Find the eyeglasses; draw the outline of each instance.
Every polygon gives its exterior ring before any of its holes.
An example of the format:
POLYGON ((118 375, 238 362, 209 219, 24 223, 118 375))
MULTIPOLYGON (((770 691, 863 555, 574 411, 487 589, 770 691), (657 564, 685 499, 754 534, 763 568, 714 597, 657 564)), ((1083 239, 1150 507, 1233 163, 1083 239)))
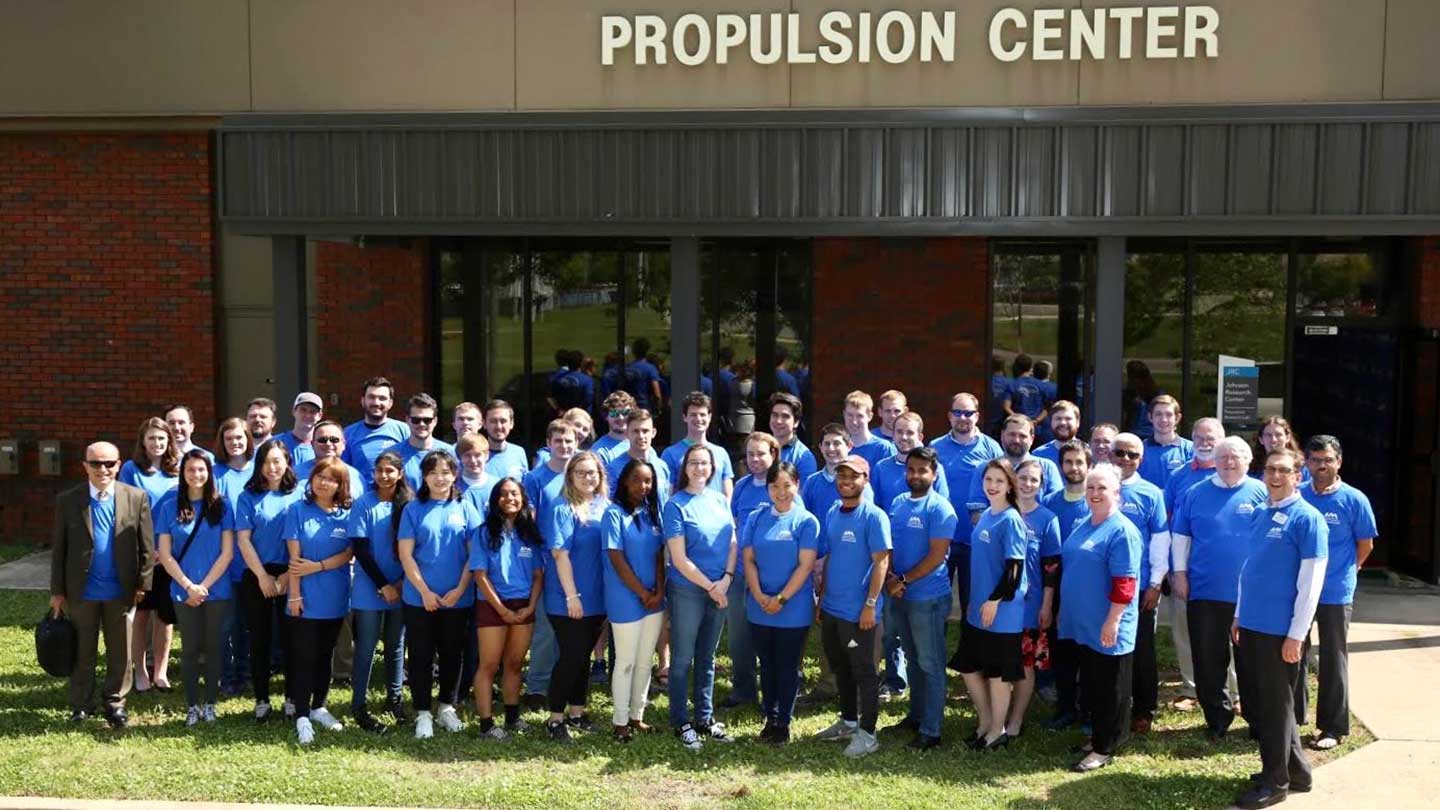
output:
POLYGON ((93 469, 97 469, 101 468, 108 469, 114 469, 121 463, 117 460, 93 460, 87 459, 84 463, 93 469))
POLYGON ((1132 451, 1116 449, 1111 449, 1112 456, 1123 459, 1132 460, 1137 460, 1142 457, 1142 453, 1137 451, 1132 451))
POLYGON ((411 424, 422 425, 432 424, 435 420, 435 416, 412 416, 408 417, 411 424))
POLYGON ((949 412, 951 416, 954 416, 958 418, 973 418, 978 414, 978 410, 956 409, 951 409, 949 412))
POLYGON ((628 417, 631 411, 627 408, 622 409, 610 409, 608 412, 608 418, 621 418, 628 417))
POLYGON ((341 443, 342 439, 341 437, 330 437, 317 437, 312 440, 314 444, 337 444, 341 443))
POLYGON ((1266 473, 1277 473, 1283 475, 1291 475, 1297 471, 1291 467, 1283 467, 1268 465, 1264 469, 1266 473))

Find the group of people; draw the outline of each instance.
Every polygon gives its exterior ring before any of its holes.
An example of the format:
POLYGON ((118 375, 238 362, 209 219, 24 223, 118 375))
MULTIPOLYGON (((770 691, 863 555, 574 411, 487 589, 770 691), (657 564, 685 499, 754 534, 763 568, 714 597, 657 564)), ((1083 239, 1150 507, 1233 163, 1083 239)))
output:
POLYGON ((879 749, 878 703, 908 695, 908 713, 896 726, 918 751, 940 747, 948 666, 961 674, 979 719, 965 746, 993 752, 1020 734, 1037 679, 1056 690, 1055 728, 1085 726, 1079 772, 1105 767, 1130 735, 1147 732, 1157 708, 1156 617, 1164 593, 1189 701, 1202 707, 1210 739, 1221 740, 1242 703, 1265 764, 1240 806, 1264 807, 1311 783, 1297 728, 1304 718, 1302 665, 1313 619, 1322 637, 1316 747, 1333 747, 1348 733, 1344 641, 1357 572, 1377 534, 1368 500, 1340 479, 1341 445, 1333 436, 1311 436, 1302 455, 1283 418, 1265 422, 1259 481, 1250 476, 1252 447, 1209 418, 1196 421, 1192 441, 1178 436, 1179 404, 1163 394, 1150 401, 1151 438, 1096 424, 1082 443, 1079 408, 1061 399, 1047 405, 1051 441, 1035 448, 1035 423, 1022 412, 1005 416, 998 441, 984 434, 978 397, 962 392, 951 400, 945 433, 926 443, 923 420, 898 390, 882 394, 879 427, 873 398, 859 390, 844 398, 843 419, 818 430, 818 457, 800 440, 801 400, 782 390, 768 400, 770 430, 749 433, 738 472, 726 450, 707 439, 714 407, 703 391, 682 397, 686 438, 657 451, 653 415, 622 388, 604 398, 605 435, 594 437, 590 413, 575 407, 549 423, 535 460, 509 439, 515 413, 503 400, 454 407, 455 444, 437 440, 439 405, 425 393, 408 398, 404 422, 390 418, 395 387, 379 376, 363 384, 363 418, 347 427, 323 418, 323 401, 309 392, 295 398, 293 430, 274 436, 274 403, 256 399, 246 418, 222 421, 213 454, 190 443, 194 419, 182 405, 142 424, 130 460, 105 441, 86 448, 87 485, 63 494, 57 504, 51 609, 70 614, 82 634, 81 657, 69 691, 74 720, 91 713, 97 635, 106 635, 105 719, 123 727, 128 688, 166 683, 159 627, 179 624, 188 724, 212 722, 227 660, 226 623, 244 620, 257 722, 291 716, 301 745, 343 725, 327 708, 333 648, 346 626, 355 646, 351 721, 370 732, 389 729, 367 707, 373 656, 383 645, 385 712, 404 722, 407 672, 417 738, 461 730, 462 683, 471 687, 480 736, 499 740, 526 729, 522 706, 547 709, 543 733, 560 743, 594 727, 586 711, 593 658, 610 652, 611 734, 622 743, 645 730, 653 663, 669 699, 669 725, 684 748, 733 740, 716 710, 758 702, 764 742, 788 743, 809 629, 819 624, 822 678, 840 704, 838 720, 817 734, 857 758, 879 749), (714 701, 716 647, 727 628, 733 691, 722 704, 714 701), (947 657, 945 628, 955 600, 963 623, 958 647, 947 657), (270 705, 273 650, 285 675, 282 710, 270 705), (133 605, 135 646, 125 644, 133 605))

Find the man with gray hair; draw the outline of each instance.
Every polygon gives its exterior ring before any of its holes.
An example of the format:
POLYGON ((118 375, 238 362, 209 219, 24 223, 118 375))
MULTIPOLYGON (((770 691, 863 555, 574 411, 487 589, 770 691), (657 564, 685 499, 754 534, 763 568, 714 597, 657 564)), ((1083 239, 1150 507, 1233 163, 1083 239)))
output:
POLYGON ((1139 471, 1144 461, 1146 446, 1139 436, 1125 431, 1113 439, 1112 456, 1120 474, 1120 511, 1137 529, 1142 541, 1143 556, 1140 562, 1139 592, 1140 597, 1133 663, 1132 706, 1132 731, 1138 734, 1149 733, 1158 704, 1158 669, 1155 645, 1156 613, 1162 583, 1168 571, 1171 542, 1163 494, 1159 488, 1144 478, 1139 471))
POLYGON ((1226 688, 1226 671, 1232 664, 1230 628, 1235 615, 1240 573, 1247 557, 1251 518, 1267 499, 1266 487, 1246 474, 1253 454, 1245 441, 1233 436, 1222 439, 1217 448, 1215 474, 1187 491, 1180 499, 1171 526, 1172 565, 1171 586, 1177 598, 1188 600, 1187 612, 1198 700, 1205 715, 1207 740, 1220 743, 1234 719, 1235 704, 1226 688))
MULTIPOLYGON (((1164 503, 1167 514, 1173 516, 1180 496, 1197 484, 1214 475, 1216 446, 1226 436, 1222 422, 1214 417, 1205 417, 1195 421, 1192 431, 1194 454, 1191 461, 1173 472, 1164 488, 1164 503)), ((1181 711, 1193 711, 1197 706, 1194 674, 1185 599, 1178 597, 1172 587, 1162 600, 1163 612, 1170 627, 1181 677, 1180 695, 1171 705, 1181 711)))

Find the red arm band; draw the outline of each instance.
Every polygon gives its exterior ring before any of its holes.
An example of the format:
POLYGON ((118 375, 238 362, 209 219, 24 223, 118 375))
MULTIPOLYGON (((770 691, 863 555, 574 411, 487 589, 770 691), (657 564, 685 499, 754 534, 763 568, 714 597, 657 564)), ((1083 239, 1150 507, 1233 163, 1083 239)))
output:
POLYGON ((1111 602, 1117 604, 1128 604, 1134 599, 1137 587, 1137 577, 1112 577, 1112 584, 1109 596, 1111 602))

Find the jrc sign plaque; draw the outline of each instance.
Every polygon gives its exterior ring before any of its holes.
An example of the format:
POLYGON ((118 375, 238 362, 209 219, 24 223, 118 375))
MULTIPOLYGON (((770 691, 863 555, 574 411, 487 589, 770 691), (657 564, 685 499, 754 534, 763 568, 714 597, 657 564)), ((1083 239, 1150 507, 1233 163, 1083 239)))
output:
POLYGON ((1023 10, 1003 7, 989 19, 987 42, 958 43, 955 11, 827 12, 816 17, 795 13, 687 13, 671 19, 651 14, 602 16, 600 28, 601 64, 610 67, 621 61, 639 66, 677 64, 692 66, 747 60, 760 65, 935 62, 954 63, 958 47, 986 47, 998 61, 1161 60, 1216 58, 1219 54, 1219 12, 1209 5, 1178 5, 1023 10))

